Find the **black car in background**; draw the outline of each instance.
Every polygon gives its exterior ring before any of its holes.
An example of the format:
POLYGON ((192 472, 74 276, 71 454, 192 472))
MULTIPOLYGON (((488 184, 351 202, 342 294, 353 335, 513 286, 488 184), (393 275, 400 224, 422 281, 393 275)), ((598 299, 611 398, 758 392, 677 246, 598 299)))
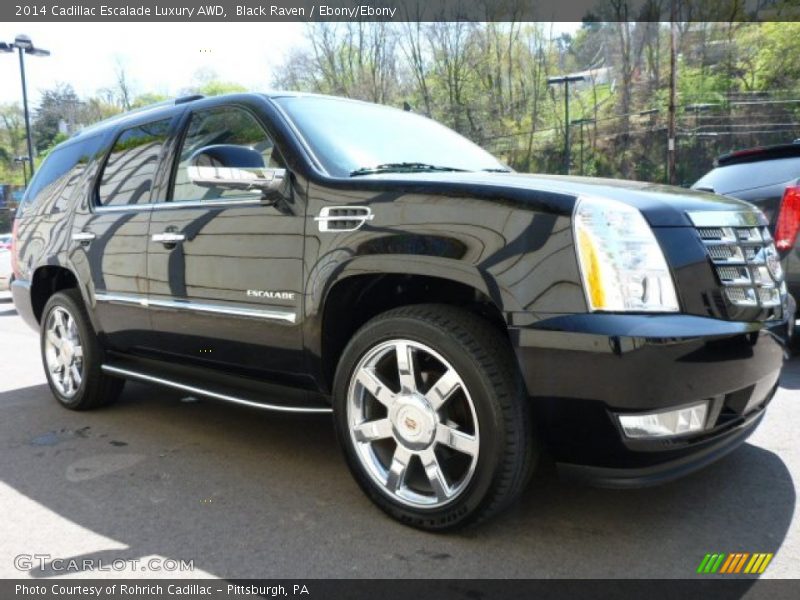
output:
POLYGON ((691 188, 731 196, 751 203, 759 207, 768 218, 776 247, 782 257, 788 291, 796 298, 800 295, 800 249, 797 245, 797 236, 800 225, 800 143, 795 143, 739 150, 719 157, 715 162, 715 167, 695 183, 691 188))
POLYGON ((65 408, 81 410, 109 403, 119 395, 126 379, 146 381, 240 405, 284 412, 331 412, 347 462, 364 492, 390 516, 421 529, 445 529, 486 518, 510 504, 523 491, 541 450, 548 450, 565 474, 618 488, 669 481, 708 464, 740 445, 760 421, 776 389, 784 357, 787 314, 794 314, 764 215, 749 203, 715 194, 637 182, 513 173, 494 157, 448 128, 414 113, 356 101, 286 92, 185 98, 130 113, 91 127, 52 150, 31 183, 14 222, 14 300, 21 317, 40 333, 43 365, 54 396, 65 408), (726 281, 729 272, 744 269, 762 275, 758 281, 726 281))

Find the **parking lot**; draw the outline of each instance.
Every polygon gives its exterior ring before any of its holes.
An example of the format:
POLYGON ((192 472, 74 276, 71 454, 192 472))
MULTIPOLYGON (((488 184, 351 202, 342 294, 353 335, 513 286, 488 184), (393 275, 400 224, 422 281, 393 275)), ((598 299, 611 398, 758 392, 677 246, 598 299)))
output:
POLYGON ((598 490, 560 482, 547 464, 537 473, 518 507, 477 528, 445 535, 426 534, 398 525, 373 507, 353 482, 337 449, 329 417, 289 417, 206 401, 187 401, 179 393, 129 382, 119 404, 95 412, 75 413, 60 408, 50 394, 40 365, 37 336, 22 323, 10 303, 0 300, 0 500, 4 522, 0 539, 0 577, 102 576, 191 577, 371 577, 406 578, 429 577, 642 577, 665 578, 691 576, 707 552, 776 552, 764 577, 800 577, 800 529, 795 518, 800 460, 796 429, 800 423, 800 360, 788 363, 780 390, 759 430, 736 452, 702 472, 663 487, 630 491, 598 490), (72 559, 106 565, 103 571, 62 572, 50 567, 50 559, 72 559), (140 566, 151 558, 192 562, 193 571, 171 572, 140 566), (21 565, 17 556, 50 555, 21 565), (123 570, 108 569, 109 563, 130 559, 123 570))

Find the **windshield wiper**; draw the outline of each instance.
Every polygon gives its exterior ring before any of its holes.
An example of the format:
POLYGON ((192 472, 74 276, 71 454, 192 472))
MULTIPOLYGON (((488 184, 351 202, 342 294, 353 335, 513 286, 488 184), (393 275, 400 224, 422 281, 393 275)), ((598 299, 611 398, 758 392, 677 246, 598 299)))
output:
POLYGON ((511 173, 512 171, 511 169, 503 168, 485 168, 480 170, 484 172, 497 173, 511 173))
POLYGON ((464 169, 445 166, 441 166, 418 162, 399 162, 397 163, 389 163, 381 164, 371 167, 365 167, 354 170, 350 172, 350 176, 355 176, 385 172, 409 172, 426 171, 449 172, 462 172, 467 171, 464 169))

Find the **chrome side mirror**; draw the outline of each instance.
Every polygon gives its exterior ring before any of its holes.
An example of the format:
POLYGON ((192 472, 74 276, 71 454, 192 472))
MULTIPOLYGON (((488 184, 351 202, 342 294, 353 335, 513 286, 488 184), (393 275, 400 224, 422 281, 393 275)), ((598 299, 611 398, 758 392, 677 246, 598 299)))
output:
POLYGON ((193 184, 203 187, 211 187, 226 190, 258 190, 265 194, 282 190, 286 177, 286 170, 266 168, 261 154, 253 149, 236 145, 214 145, 202 148, 193 153, 187 170, 189 178, 193 184))

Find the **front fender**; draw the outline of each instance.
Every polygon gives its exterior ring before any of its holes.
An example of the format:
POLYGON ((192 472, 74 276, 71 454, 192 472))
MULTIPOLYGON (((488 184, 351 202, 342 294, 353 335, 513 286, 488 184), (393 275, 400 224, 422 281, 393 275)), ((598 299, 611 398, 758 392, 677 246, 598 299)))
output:
POLYGON ((501 313, 522 310, 513 295, 488 271, 455 259, 436 256, 414 255, 367 255, 353 256, 345 250, 333 252, 318 262, 310 274, 305 309, 307 318, 313 318, 322 311, 325 301, 333 287, 344 280, 358 275, 381 275, 388 274, 415 275, 447 280, 468 286, 488 297, 501 313))

